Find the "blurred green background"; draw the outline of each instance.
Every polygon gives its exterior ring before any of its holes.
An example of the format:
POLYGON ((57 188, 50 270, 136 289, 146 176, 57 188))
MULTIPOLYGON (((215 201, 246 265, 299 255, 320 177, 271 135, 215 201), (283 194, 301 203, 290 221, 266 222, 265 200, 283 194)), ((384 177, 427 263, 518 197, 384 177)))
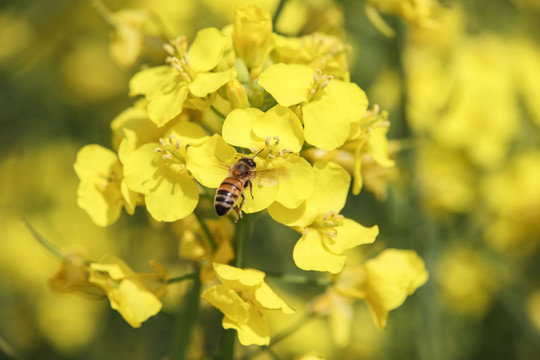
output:
MULTIPOLYGON (((365 15, 365 1, 287 1, 276 30, 294 36, 318 30, 341 35, 353 46, 351 77, 366 92, 371 102, 390 112, 390 138, 396 140, 398 173, 367 173, 377 179, 389 179, 388 189, 369 189, 351 197, 343 214, 367 225, 378 224, 381 231, 375 250, 390 247, 416 250, 426 263, 431 279, 391 315, 387 331, 376 330, 364 303, 356 304, 352 344, 343 350, 331 345, 324 320, 317 320, 279 344, 276 351, 285 359, 312 350, 327 354, 329 359, 540 359, 540 58, 540 0, 445 1, 438 4, 434 27, 421 28, 413 17, 381 11, 386 22, 397 34, 386 38, 365 15), (316 347, 308 338, 318 333, 316 347)), ((151 222, 143 209, 107 228, 98 228, 76 204, 77 178, 72 168, 78 148, 93 142, 111 148, 110 121, 133 102, 127 95, 129 77, 145 62, 156 63, 156 57, 149 51, 132 67, 122 67, 110 53, 113 30, 105 20, 100 4, 90 0, 3 2, 0 11, 0 359, 163 359, 170 351, 178 325, 173 316, 181 302, 183 285, 173 285, 164 301, 166 311, 148 320, 140 329, 133 329, 104 301, 95 301, 53 292, 46 283, 59 266, 59 261, 33 239, 20 220, 25 217, 47 240, 63 250, 82 245, 95 261, 111 251, 126 260, 136 271, 148 271, 147 260, 156 258, 173 274, 182 274, 188 263, 178 260, 178 238, 172 228, 151 222)), ((110 10, 151 9, 160 20, 170 38, 185 34, 191 40, 198 29, 209 26, 221 28, 232 21, 234 7, 249 1, 117 1, 100 3, 110 10)), ((288 259, 297 236, 264 215, 258 219, 247 265, 298 272, 288 259), (276 258, 284 260, 277 263, 266 260, 276 258)), ((297 304, 321 292, 320 288, 283 286, 297 304)), ((220 317, 203 311, 203 329, 220 329, 220 317)), ((274 13, 279 1, 260 1, 262 7, 274 13)), ((194 338, 194 346, 206 347, 201 330, 194 338)), ((264 352, 258 359, 272 358, 264 352)), ((202 358, 203 350, 192 357, 202 358)))

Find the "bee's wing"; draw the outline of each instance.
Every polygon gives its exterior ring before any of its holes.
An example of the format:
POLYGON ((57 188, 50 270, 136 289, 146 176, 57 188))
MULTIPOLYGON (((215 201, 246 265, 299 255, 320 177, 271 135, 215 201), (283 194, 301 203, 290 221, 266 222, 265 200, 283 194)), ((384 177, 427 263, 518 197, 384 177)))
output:
POLYGON ((289 178, 292 174, 291 170, 287 168, 283 167, 270 169, 260 170, 256 171, 256 177, 261 185, 266 186, 273 186, 277 185, 279 181, 283 181, 289 178))

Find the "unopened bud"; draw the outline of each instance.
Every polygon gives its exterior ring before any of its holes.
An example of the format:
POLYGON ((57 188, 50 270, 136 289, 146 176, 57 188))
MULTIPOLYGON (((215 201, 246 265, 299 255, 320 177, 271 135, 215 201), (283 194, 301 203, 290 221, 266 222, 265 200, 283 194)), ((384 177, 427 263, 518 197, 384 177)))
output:
POLYGON ((239 108, 249 108, 249 103, 245 89, 239 81, 235 79, 232 80, 227 83, 227 95, 232 108, 234 109, 239 108))

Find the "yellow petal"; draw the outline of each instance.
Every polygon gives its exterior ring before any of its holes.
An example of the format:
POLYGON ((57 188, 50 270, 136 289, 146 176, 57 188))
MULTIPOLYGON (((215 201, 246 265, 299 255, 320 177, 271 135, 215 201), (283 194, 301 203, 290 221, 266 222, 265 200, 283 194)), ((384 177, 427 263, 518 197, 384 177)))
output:
POLYGON ((205 28, 198 32, 187 54, 190 68, 197 72, 204 72, 212 70, 221 60, 225 51, 230 45, 231 41, 229 37, 223 34, 222 32, 215 28, 205 28))
POLYGON ((188 94, 188 89, 186 85, 178 84, 177 80, 161 88, 155 93, 148 97, 148 104, 147 109, 150 120, 160 127, 166 124, 171 120, 182 112, 183 106, 188 94))
POLYGON ((287 106, 298 104, 307 100, 314 78, 314 72, 310 67, 303 65, 278 63, 267 68, 260 76, 258 82, 266 91, 272 95, 280 105, 287 106))
POLYGON ((312 196, 308 201, 308 206, 316 210, 320 215, 324 215, 331 211, 338 214, 344 206, 346 201, 350 183, 350 177, 346 170, 336 163, 319 161, 314 164, 313 169, 315 176, 315 185, 312 196))
POLYGON ((375 258, 365 262, 364 266, 366 273, 366 283, 365 287, 366 295, 366 300, 369 306, 376 324, 380 328, 385 328, 389 311, 398 307, 403 303, 408 295, 412 294, 415 290, 426 282, 428 278, 428 274, 425 268, 423 260, 414 251, 393 249, 385 250, 375 258))
POLYGON ((199 73, 188 86, 192 94, 198 97, 205 97, 210 93, 214 92, 234 78, 235 74, 235 68, 230 69, 222 72, 204 73, 199 73))
POLYGON ((138 281, 128 280, 123 280, 119 285, 117 289, 109 294, 109 298, 111 303, 111 307, 119 312, 122 316, 132 327, 136 328, 140 327, 142 322, 146 321, 150 317, 157 314, 161 310, 162 305, 158 298, 152 293, 140 285, 138 281))
POLYGON ((365 227, 352 220, 346 218, 338 221, 342 223, 342 225, 335 228, 338 236, 327 238, 326 245, 331 251, 337 254, 341 254, 347 250, 360 245, 373 243, 379 231, 377 225, 370 228, 365 227))
POLYGON ((264 308, 269 309, 282 310, 286 314, 292 314, 296 312, 288 306, 267 284, 263 282, 260 287, 259 286, 255 292, 255 298, 264 308))
POLYGON ((304 142, 304 136, 302 126, 297 116, 288 108, 280 105, 276 105, 257 118, 253 124, 253 131, 259 138, 264 139, 268 137, 274 138, 275 136, 279 136, 279 149, 288 149, 296 153, 300 151, 304 142))
POLYGON ((257 148, 264 144, 264 139, 256 136, 252 131, 254 124, 256 118, 263 114, 263 112, 256 108, 247 108, 245 109, 235 109, 228 114, 223 124, 222 133, 223 139, 228 143, 234 146, 244 147, 248 149, 253 148, 257 148))
POLYGON ((129 96, 144 95, 151 95, 161 87, 165 81, 173 81, 178 75, 175 69, 167 65, 163 65, 142 70, 136 73, 131 79, 129 83, 129 96))
POLYGON ((268 345, 270 341, 270 332, 268 324, 263 314, 258 312, 253 306, 249 306, 249 314, 248 321, 245 323, 236 322, 226 316, 221 323, 225 329, 236 329, 240 343, 245 346, 254 345, 268 345))
POLYGON ((242 269, 223 264, 214 263, 213 265, 218 277, 223 284, 232 289, 239 292, 254 291, 254 289, 263 283, 265 275, 263 272, 253 269, 242 269))
POLYGON ((276 158, 273 162, 276 168, 285 168, 290 175, 283 179, 279 179, 279 190, 276 199, 276 201, 288 208, 294 209, 301 205, 304 201, 312 195, 315 184, 315 179, 313 170, 310 164, 303 158, 292 154, 288 154, 283 157, 276 158))
POLYGON ((310 228, 308 233, 302 236, 301 238, 294 247, 293 256, 295 263, 299 268, 304 270, 327 271, 334 274, 339 273, 343 268, 346 258, 344 255, 339 255, 332 252, 325 246, 324 237, 329 236, 320 231, 310 228))
MULTIPOLYGON (((279 187, 274 183, 270 183, 263 178, 257 176, 252 183, 252 191, 248 185, 244 190, 245 202, 242 210, 248 213, 252 213, 260 211, 269 207, 275 200, 279 191, 279 187)), ((271 162, 261 158, 257 160, 257 171, 264 171, 268 170, 272 172, 273 166, 271 162)))
POLYGON ((94 181, 83 180, 80 183, 77 190, 77 204, 81 209, 85 210, 95 224, 103 227, 108 226, 116 222, 120 215, 123 203, 123 198, 118 190, 108 187, 104 190, 100 190, 94 181))
POLYGON ((209 138, 202 146, 191 146, 187 148, 186 157, 186 167, 197 180, 198 182, 207 187, 213 188, 217 188, 227 176, 229 167, 234 161, 236 154, 236 150, 231 146, 225 142, 221 136, 216 134, 209 138))
POLYGON ((178 141, 180 146, 181 147, 185 147, 188 145, 200 145, 204 143, 209 137, 201 126, 193 122, 185 120, 182 120, 170 127, 164 136, 164 139, 169 139, 171 135, 174 137, 174 141, 178 141))
POLYGON ((192 213, 198 203, 199 195, 197 186, 185 170, 178 172, 166 167, 160 167, 154 174, 154 186, 148 190, 145 196, 146 207, 154 219, 160 221, 172 222, 186 217, 192 213))
POLYGON ((74 164, 74 169, 77 175, 81 180, 90 178, 103 177, 107 177, 112 169, 120 173, 120 166, 117 155, 111 150, 96 144, 92 144, 85 146, 78 151, 76 160, 74 164))
POLYGON ((315 211, 307 206, 306 207, 306 203, 302 203, 298 207, 291 209, 284 206, 280 202, 276 201, 268 208, 268 212, 271 217, 276 221, 280 223, 291 227, 295 226, 296 227, 304 228, 313 223, 319 214, 315 211))
POLYGON ((216 285, 204 291, 201 295, 201 297, 220 310, 224 315, 232 320, 232 321, 240 323, 245 323, 248 321, 249 313, 249 304, 247 303, 233 290, 224 285, 216 285))
POLYGON ((370 154, 373 158, 380 166, 387 167, 391 167, 395 165, 395 161, 389 158, 387 133, 389 128, 387 127, 376 127, 371 129, 367 141, 367 146, 365 151, 370 154))
POLYGON ((302 107, 304 126, 304 135, 307 142, 319 148, 327 150, 333 150, 344 144, 348 137, 350 130, 350 121, 339 106, 338 102, 327 96, 323 95, 314 99, 302 107))
POLYGON ((368 105, 368 100, 364 91, 359 86, 354 83, 337 80, 331 80, 325 88, 324 86, 324 93, 326 98, 334 100, 337 106, 341 111, 345 119, 349 122, 360 121, 366 112, 368 105))
POLYGON ((134 191, 144 194, 147 192, 151 185, 151 179, 153 174, 157 170, 161 155, 155 152, 156 147, 157 148, 162 146, 158 143, 148 143, 143 145, 129 155, 124 164, 124 178, 129 188, 134 191))

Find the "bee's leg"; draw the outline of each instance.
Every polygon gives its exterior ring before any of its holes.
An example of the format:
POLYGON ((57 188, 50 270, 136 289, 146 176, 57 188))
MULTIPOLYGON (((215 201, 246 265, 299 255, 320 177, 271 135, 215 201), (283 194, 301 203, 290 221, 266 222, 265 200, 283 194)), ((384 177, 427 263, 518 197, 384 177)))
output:
POLYGON ((253 199, 254 199, 252 191, 252 182, 249 180, 246 181, 247 185, 249 185, 250 193, 250 194, 252 198, 253 199))
POLYGON ((238 220, 238 219, 243 217, 241 210, 243 206, 245 199, 245 197, 243 193, 241 195, 241 199, 239 203, 240 204, 235 204, 233 208, 234 212, 235 220, 236 223, 238 220))

